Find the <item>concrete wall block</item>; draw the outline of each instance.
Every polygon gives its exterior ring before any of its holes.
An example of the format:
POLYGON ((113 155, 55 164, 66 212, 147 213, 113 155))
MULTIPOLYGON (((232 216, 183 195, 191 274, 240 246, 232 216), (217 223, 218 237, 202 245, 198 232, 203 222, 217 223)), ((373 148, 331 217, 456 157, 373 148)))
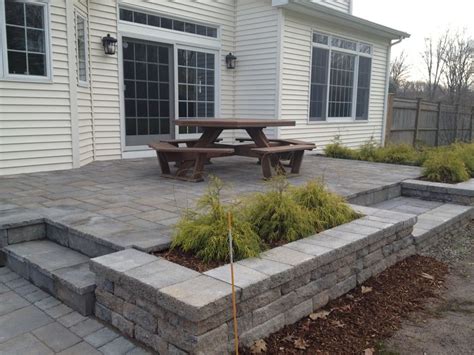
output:
POLYGON ((74 292, 64 285, 56 281, 56 297, 62 301, 67 305, 73 309, 85 316, 92 315, 94 310, 95 296, 93 292, 86 293, 81 295, 75 292, 74 292))
MULTIPOLYGON (((238 326, 238 330, 239 334, 241 334, 245 333, 253 328, 253 315, 252 313, 248 313, 246 314, 241 316, 237 318, 238 326)), ((233 341, 234 337, 234 330, 233 319, 232 319, 227 322, 228 328, 228 339, 229 341, 233 341)))
POLYGON ((279 314, 282 314, 288 309, 296 304, 297 298, 296 292, 291 292, 291 293, 284 295, 275 301, 261 308, 257 309, 253 312, 253 317, 254 325, 259 325, 265 322, 279 314))
POLYGON ((143 328, 136 324, 135 329, 135 339, 139 341, 156 351, 160 354, 164 354, 168 353, 168 343, 158 335, 151 332, 143 328))
POLYGON ((25 260, 21 260, 12 255, 8 253, 6 253, 0 252, 4 256, 5 260, 4 259, 6 267, 7 266, 21 276, 26 279, 29 279, 29 263, 25 260))
POLYGON ((368 267, 379 261, 383 259, 384 256, 381 248, 370 253, 366 256, 363 259, 364 267, 368 267))
POLYGON ((116 250, 102 244, 96 242, 94 239, 85 237, 84 235, 75 233, 70 231, 68 239, 69 241, 69 248, 80 252, 92 258, 93 258, 109 254, 115 252, 116 250))
POLYGON ((349 278, 338 283, 329 289, 329 297, 331 300, 339 297, 345 294, 351 290, 352 289, 356 287, 357 283, 357 279, 356 275, 354 275, 349 277, 349 278))
POLYGON ((311 299, 317 294, 322 291, 320 284, 317 279, 295 290, 297 297, 296 303, 298 304, 309 299, 311 299))
POLYGON ((366 281, 371 277, 372 277, 372 270, 371 268, 367 268, 365 269, 364 269, 358 273, 357 274, 357 284, 362 284, 366 281))
POLYGON ((300 287, 309 283, 311 278, 311 273, 307 273, 294 279, 282 285, 281 286, 281 293, 284 295, 291 292, 300 287))
POLYGON ((94 315, 99 319, 103 320, 105 322, 110 324, 111 323, 112 315, 112 311, 108 308, 102 304, 96 301, 94 311, 94 315))
POLYGON ((186 351, 180 349, 172 344, 168 344, 168 348, 166 352, 162 352, 171 355, 186 355, 190 353, 186 351))
POLYGON ((284 314, 279 314, 274 317, 270 319, 263 323, 256 326, 249 331, 245 332, 240 335, 240 340, 243 346, 250 346, 254 341, 266 336, 278 330, 284 326, 285 318, 284 314))
POLYGON ((313 311, 314 311, 325 306, 329 301, 329 290, 325 290, 317 294, 312 298, 313 306, 313 311))
POLYGON ((62 227, 57 225, 49 224, 51 223, 46 223, 46 238, 54 242, 61 245, 67 247, 69 246, 69 233, 67 229, 67 227, 62 227))
POLYGON ((55 294, 55 284, 52 275, 49 274, 38 268, 33 266, 30 264, 28 268, 29 279, 33 284, 47 292, 53 295, 55 294))
POLYGON ((44 223, 39 223, 35 224, 18 227, 8 229, 7 234, 8 240, 8 244, 13 244, 35 240, 44 239, 46 236, 46 228, 44 223))
POLYGON ((228 339, 228 325, 225 323, 219 327, 199 336, 195 338, 196 345, 191 352, 193 354, 201 354, 220 355, 226 353, 228 347, 227 343, 228 339))
POLYGON ((0 229, 0 249, 8 245, 7 230, 8 229, 0 229))
POLYGON ((114 287, 113 291, 114 295, 125 301, 132 303, 135 303, 138 298, 128 289, 124 287, 120 284, 114 283, 114 287))
POLYGON ((97 301, 113 311, 120 314, 123 314, 123 307, 124 301, 121 299, 106 291, 102 289, 96 289, 95 292, 97 301))
POLYGON ((134 323, 126 319, 121 315, 112 311, 111 314, 111 324, 119 330, 124 334, 129 337, 132 338, 134 337, 134 323))
POLYGON ((285 324, 292 324, 307 316, 312 313, 313 309, 313 302, 311 298, 305 301, 304 301, 285 312, 285 324))
POLYGON ((386 238, 384 238, 376 242, 369 245, 369 251, 368 249, 369 254, 377 250, 382 248, 383 247, 388 244, 388 242, 386 238))
POLYGON ((328 289, 334 285, 337 281, 337 276, 336 272, 332 272, 334 273, 328 274, 319 279, 315 280, 320 290, 324 290, 328 289))
POLYGON ((112 293, 114 293, 114 282, 111 281, 101 276, 97 275, 96 276, 96 287, 102 289, 107 292, 112 293))
POLYGON ((151 332, 155 332, 157 326, 157 322, 154 316, 151 314, 133 304, 125 302, 123 305, 123 316, 134 323, 139 325, 145 329, 151 332))
POLYGON ((383 248, 382 246, 382 254, 383 252, 384 257, 387 257, 393 253, 393 245, 391 244, 387 245, 386 244, 383 248))
POLYGON ((141 308, 147 312, 151 313, 155 318, 161 319, 165 319, 168 312, 169 311, 166 311, 161 307, 148 301, 149 300, 140 299, 136 299, 136 305, 141 308))
POLYGON ((267 291, 255 297, 241 302, 237 304, 237 315, 243 315, 249 313, 256 309, 264 306, 271 303, 281 297, 282 293, 280 288, 278 287, 267 291))

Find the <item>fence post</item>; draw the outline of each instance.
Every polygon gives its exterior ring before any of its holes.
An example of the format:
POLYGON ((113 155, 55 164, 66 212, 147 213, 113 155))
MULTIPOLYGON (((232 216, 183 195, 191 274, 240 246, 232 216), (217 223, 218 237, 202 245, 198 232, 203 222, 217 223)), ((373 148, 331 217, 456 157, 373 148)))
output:
POLYGON ((393 117, 394 101, 395 95, 392 93, 388 95, 388 104, 386 121, 385 130, 385 145, 389 142, 391 134, 391 132, 393 124, 393 117))
POLYGON ((442 101, 438 102, 437 118, 436 131, 435 145, 436 147, 439 146, 440 125, 441 113, 442 103, 440 102, 442 101))
POLYGON ((470 138, 471 142, 474 142, 474 131, 473 133, 474 127, 474 106, 472 106, 471 111, 470 128, 470 138))
POLYGON ((417 101, 417 108, 415 120, 415 127, 413 141, 413 146, 415 146, 418 139, 419 127, 419 120, 421 112, 421 110, 422 98, 418 98, 417 101))
POLYGON ((454 142, 458 141, 457 140, 458 134, 458 129, 459 111, 459 104, 456 104, 455 107, 455 135, 454 142))

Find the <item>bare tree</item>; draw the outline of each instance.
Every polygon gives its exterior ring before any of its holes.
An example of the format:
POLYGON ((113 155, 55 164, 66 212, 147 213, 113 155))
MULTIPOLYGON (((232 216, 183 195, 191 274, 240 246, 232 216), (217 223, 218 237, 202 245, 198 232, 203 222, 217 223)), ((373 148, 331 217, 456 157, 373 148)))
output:
POLYGON ((393 86, 394 92, 398 93, 403 84, 406 80, 409 73, 410 67, 406 62, 407 58, 405 51, 403 51, 396 57, 395 57, 391 64, 390 72, 391 84, 393 86))
POLYGON ((474 78, 474 74, 472 70, 472 62, 474 54, 474 49, 471 45, 471 40, 466 36, 465 32, 456 32, 448 37, 447 49, 444 55, 443 60, 445 64, 444 77, 444 83, 447 90, 449 101, 452 104, 467 104, 466 100, 468 96, 470 86, 473 84, 474 78))
POLYGON ((434 100, 440 87, 440 82, 444 72, 445 67, 445 63, 444 59, 447 48, 449 33, 449 31, 447 31, 437 39, 430 37, 425 39, 425 48, 423 53, 422 51, 422 56, 425 66, 427 77, 427 95, 430 100, 434 100))

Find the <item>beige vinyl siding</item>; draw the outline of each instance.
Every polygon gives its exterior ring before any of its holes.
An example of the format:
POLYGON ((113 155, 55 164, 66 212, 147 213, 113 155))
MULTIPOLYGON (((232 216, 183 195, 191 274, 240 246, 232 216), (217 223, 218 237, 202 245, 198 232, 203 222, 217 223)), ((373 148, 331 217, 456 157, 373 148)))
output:
POLYGON ((348 13, 352 12, 351 11, 351 1, 353 0, 312 0, 312 2, 327 6, 328 7, 348 13))
MULTIPOLYGON (((90 77, 88 77, 88 84, 85 86, 80 84, 77 89, 77 104, 79 125, 79 143, 80 165, 82 166, 93 161, 94 157, 93 134, 92 100, 90 84, 90 77)), ((88 7, 87 0, 76 0, 75 4, 77 13, 86 19, 86 36, 89 32, 88 23, 88 15, 89 11, 88 7)), ((90 64, 88 58, 88 53, 87 53, 86 63, 88 70, 88 74, 90 74, 90 64)), ((77 54, 77 39, 76 37, 75 45, 77 54)), ((78 74, 77 70, 78 64, 76 62, 76 75, 78 74)), ((89 45, 87 37, 87 46, 89 45)), ((78 34, 76 30, 75 35, 78 34)))
MULTIPOLYGON (((105 55, 101 40, 105 36, 110 33, 111 36, 117 38, 117 10, 116 1, 108 0, 109 1, 89 0, 89 28, 90 74, 91 82, 89 83, 93 102, 93 118, 95 157, 96 160, 121 159, 121 132, 119 92, 119 82, 118 59, 118 55, 105 55)), ((88 131, 83 125, 82 130, 88 131)))
POLYGON ((65 2, 59 0, 51 2, 50 9, 52 64, 53 82, 41 83, 0 80, 0 175, 72 168, 71 126, 68 69, 68 56, 66 34, 66 15, 65 2))
POLYGON ((237 4, 236 19, 236 34, 235 51, 237 58, 237 68, 235 72, 235 116, 242 118, 276 118, 276 99, 278 47, 278 18, 279 10, 271 6, 271 0, 239 0, 237 4))
POLYGON ((297 121, 296 127, 280 128, 280 137, 285 138, 296 138, 316 143, 320 149, 333 140, 335 136, 339 135, 345 144, 354 147, 358 146, 373 137, 376 141, 380 141, 383 122, 386 75, 386 66, 388 42, 384 42, 368 33, 358 33, 352 30, 346 30, 342 27, 319 21, 315 22, 311 18, 285 11, 282 65, 281 98, 281 119, 293 119, 297 121), (313 29, 366 42, 373 44, 373 51, 371 81, 369 105, 369 121, 334 123, 323 122, 319 123, 308 123, 310 74, 312 45, 311 36, 313 29))

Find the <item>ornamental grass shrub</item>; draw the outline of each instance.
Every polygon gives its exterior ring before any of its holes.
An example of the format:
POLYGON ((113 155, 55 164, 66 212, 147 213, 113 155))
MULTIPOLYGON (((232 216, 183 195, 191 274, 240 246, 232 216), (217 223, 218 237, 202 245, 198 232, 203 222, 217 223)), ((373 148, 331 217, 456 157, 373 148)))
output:
POLYGON ((336 136, 331 144, 327 145, 326 146, 324 150, 326 156, 334 158, 349 159, 357 159, 357 152, 354 150, 348 147, 344 146, 340 140, 339 136, 336 136))
POLYGON ((468 180, 470 176, 469 172, 460 154, 455 150, 449 150, 444 149, 440 150, 436 150, 431 152, 423 164, 423 174, 429 181, 449 183, 456 183, 468 180))
POLYGON ((296 203, 306 209, 310 212, 314 230, 317 233, 351 221, 360 217, 346 202, 345 199, 329 191, 322 181, 313 180, 302 186, 292 188, 292 197, 296 203))
POLYGON ((268 192, 256 194, 246 201, 246 216, 255 231, 265 243, 270 244, 281 242, 289 242, 309 236, 316 230, 314 228, 315 222, 311 213, 305 208, 297 203, 291 194, 288 188, 289 184, 284 176, 277 176, 270 180, 270 189, 268 192))
POLYGON ((376 149, 373 161, 394 164, 415 165, 419 164, 419 153, 416 149, 409 145, 405 144, 398 144, 396 145, 388 145, 385 147, 380 147, 376 149))
POLYGON ((176 226, 176 231, 170 248, 179 248, 186 252, 191 252, 205 262, 214 261, 228 261, 229 256, 228 229, 227 215, 228 211, 232 211, 232 231, 234 256, 236 260, 257 256, 262 250, 262 245, 261 240, 248 221, 247 222, 239 212, 236 205, 224 205, 221 200, 220 196, 223 185, 219 178, 211 177, 211 181, 206 194, 198 201, 197 208, 198 212, 188 209, 184 214, 176 226))

